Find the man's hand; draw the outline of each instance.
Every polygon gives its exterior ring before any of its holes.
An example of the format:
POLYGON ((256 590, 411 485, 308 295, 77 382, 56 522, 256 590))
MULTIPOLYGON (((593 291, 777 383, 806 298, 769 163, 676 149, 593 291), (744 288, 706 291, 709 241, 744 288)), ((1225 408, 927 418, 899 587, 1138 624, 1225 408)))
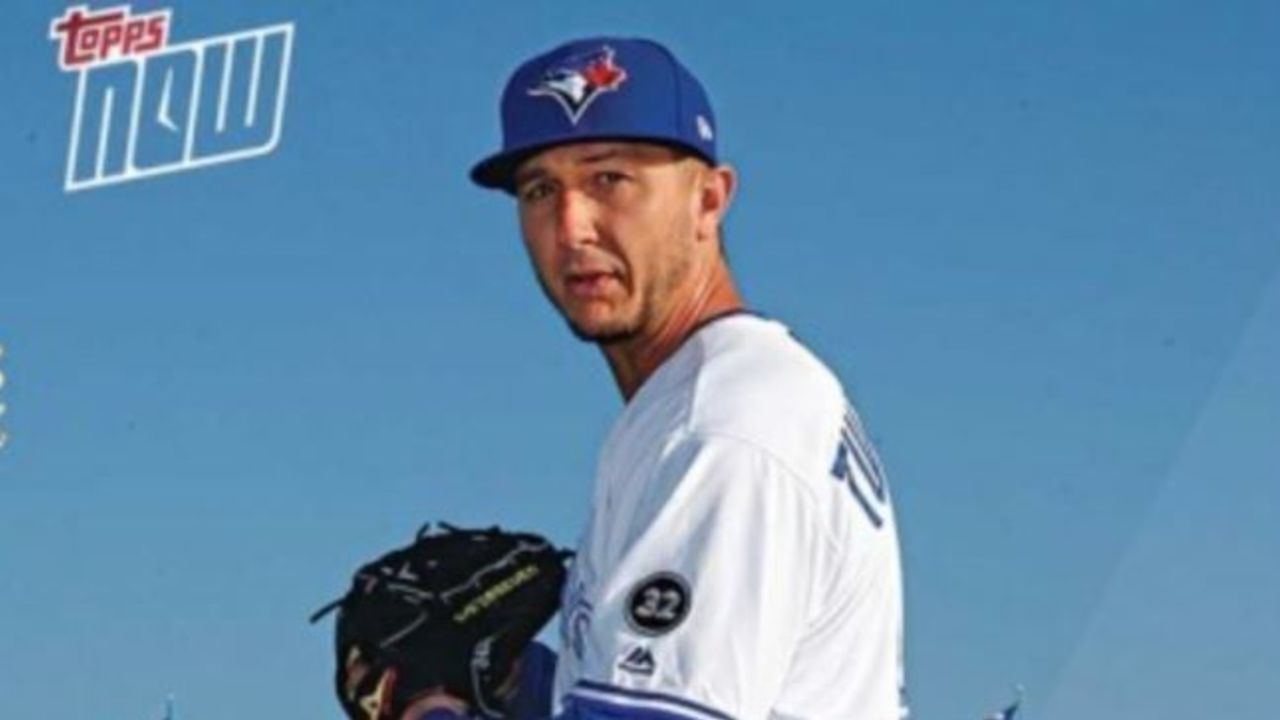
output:
POLYGON ((441 691, 427 695, 412 702, 398 720, 467 720, 469 716, 469 709, 466 703, 441 691))
MULTIPOLYGON (((448 694, 443 688, 433 688, 413 701, 400 716, 399 720, 464 720, 470 717, 470 709, 466 701, 448 694)), ((356 697, 357 689, 370 671, 369 666, 354 656, 347 664, 345 669, 346 679, 344 690, 348 697, 356 697)), ((522 659, 517 659, 508 678, 497 690, 497 694, 505 703, 509 703, 518 691, 522 663, 522 659)))

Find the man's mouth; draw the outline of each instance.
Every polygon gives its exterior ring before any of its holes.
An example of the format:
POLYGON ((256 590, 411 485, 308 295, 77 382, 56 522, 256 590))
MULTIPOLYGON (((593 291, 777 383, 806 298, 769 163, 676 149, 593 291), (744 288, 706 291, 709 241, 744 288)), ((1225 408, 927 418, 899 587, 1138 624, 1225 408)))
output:
POLYGON ((584 271, 582 272, 572 272, 567 275, 566 287, 570 295, 579 298, 589 298, 598 297, 608 290, 611 284, 618 281, 616 273, 604 271, 584 271))

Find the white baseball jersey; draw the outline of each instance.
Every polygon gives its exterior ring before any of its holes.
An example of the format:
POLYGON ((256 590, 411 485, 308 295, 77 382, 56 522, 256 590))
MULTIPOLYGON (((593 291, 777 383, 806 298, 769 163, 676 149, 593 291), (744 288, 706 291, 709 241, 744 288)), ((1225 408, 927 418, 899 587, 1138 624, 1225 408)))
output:
POLYGON ((896 526, 883 473, 857 417, 834 376, 779 323, 740 312, 705 324, 653 373, 626 406, 601 451, 592 510, 566 587, 555 689, 556 706, 570 717, 765 720, 898 720, 902 715, 902 593, 896 526))

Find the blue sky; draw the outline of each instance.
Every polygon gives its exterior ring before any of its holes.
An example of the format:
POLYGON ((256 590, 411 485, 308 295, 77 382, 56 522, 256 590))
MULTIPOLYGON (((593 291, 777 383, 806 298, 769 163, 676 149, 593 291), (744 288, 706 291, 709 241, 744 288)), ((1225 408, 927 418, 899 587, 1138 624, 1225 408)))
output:
POLYGON ((178 2, 170 6, 175 42, 288 20, 297 24, 282 143, 269 157, 72 194, 61 191, 75 79, 59 70, 47 29, 60 4, 18 3, 0 29, 0 210, 0 337, 8 442, 0 463, 0 717, 154 718, 171 691, 187 719, 340 717, 329 690, 329 633, 304 618, 343 587, 354 564, 408 537, 426 519, 530 527, 571 544, 584 517, 595 452, 621 404, 599 355, 572 339, 535 289, 506 197, 470 188, 464 171, 497 143, 496 95, 519 60, 573 36, 603 32, 652 36, 668 43, 707 84, 720 120, 721 151, 743 180, 728 226, 731 261, 753 306, 786 322, 844 378, 881 450, 900 511, 907 585, 909 683, 917 718, 977 718, 1026 684, 1028 719, 1266 717, 1280 702, 1280 570, 1280 169, 1280 8, 1265 2, 723 4, 178 2))

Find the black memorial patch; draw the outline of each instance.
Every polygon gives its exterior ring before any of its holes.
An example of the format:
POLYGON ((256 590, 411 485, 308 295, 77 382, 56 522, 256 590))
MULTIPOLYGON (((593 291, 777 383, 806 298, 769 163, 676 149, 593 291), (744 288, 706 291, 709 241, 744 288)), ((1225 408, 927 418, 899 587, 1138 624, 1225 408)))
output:
POLYGON ((628 594, 626 616, 628 624, 636 631, 646 635, 660 635, 669 632, 681 624, 688 614, 692 601, 689 585, 681 576, 668 572, 660 572, 641 579, 628 594))

